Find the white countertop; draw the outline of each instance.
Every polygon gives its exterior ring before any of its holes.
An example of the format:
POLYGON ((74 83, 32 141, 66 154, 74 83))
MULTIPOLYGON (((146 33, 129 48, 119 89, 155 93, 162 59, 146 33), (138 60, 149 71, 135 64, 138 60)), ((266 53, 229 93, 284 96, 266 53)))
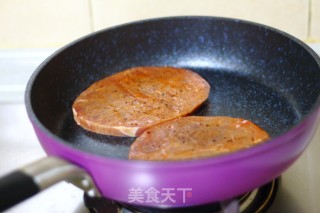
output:
MULTIPOLYGON (((34 68, 46 58, 54 50, 26 50, 17 52, 11 51, 0 51, 0 154, 1 158, 0 165, 0 176, 1 176, 19 167, 46 156, 37 140, 27 116, 23 101, 23 97, 25 85, 34 68), (13 69, 18 74, 16 78, 11 75, 13 69)), ((319 128, 306 151, 303 154, 282 176, 279 192, 274 203, 269 212, 276 213, 290 212, 291 213, 314 213, 319 212, 320 206, 320 171, 319 167, 320 157, 320 128, 319 128)), ((56 185, 26 201, 6 211, 8 213, 33 212, 37 212, 66 213, 75 212, 79 213, 88 211, 83 206, 82 198, 83 194, 81 190, 70 184, 62 182, 56 185)), ((320 53, 320 44, 310 46, 320 53)))
MULTIPOLYGON (((24 104, 20 103, 8 103, 4 104, 0 104, 0 154, 1 158, 0 165, 0 176, 1 176, 15 169, 44 157, 46 156, 39 143, 33 131, 31 124, 28 119, 24 104)), ((82 201, 83 191, 68 183, 62 182, 44 191, 30 199, 12 208, 6 212, 10 213, 33 212, 46 213, 44 212, 56 213, 87 212, 83 207, 82 201)))

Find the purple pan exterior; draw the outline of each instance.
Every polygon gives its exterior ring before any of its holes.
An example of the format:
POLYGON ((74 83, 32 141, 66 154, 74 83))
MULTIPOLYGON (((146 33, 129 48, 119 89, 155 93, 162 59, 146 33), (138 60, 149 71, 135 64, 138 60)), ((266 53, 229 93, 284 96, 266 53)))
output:
POLYGON ((91 175, 103 196, 121 202, 139 205, 172 207, 198 205, 231 198, 263 184, 278 176, 292 164, 306 148, 316 128, 316 124, 320 114, 320 110, 316 110, 306 118, 298 125, 286 133, 268 142, 249 149, 224 156, 213 158, 200 160, 177 162, 151 162, 119 160, 96 156, 92 154, 77 150, 61 143, 59 138, 51 135, 38 123, 31 118, 36 133, 44 149, 48 155, 57 156, 66 159, 83 168, 91 175), (159 192, 159 196, 169 190, 174 196, 163 203, 153 202, 147 202, 146 197, 139 200, 130 196, 130 189, 140 189, 144 192, 152 187, 159 192))

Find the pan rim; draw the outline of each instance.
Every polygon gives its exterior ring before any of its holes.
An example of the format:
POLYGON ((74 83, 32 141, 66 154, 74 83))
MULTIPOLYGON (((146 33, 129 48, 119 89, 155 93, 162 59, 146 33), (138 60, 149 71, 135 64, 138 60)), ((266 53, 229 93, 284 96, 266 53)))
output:
POLYGON ((264 143, 242 150, 218 156, 205 158, 176 161, 146 161, 122 159, 107 157, 72 147, 63 139, 52 132, 41 123, 33 109, 32 104, 31 97, 33 85, 38 76, 49 61, 53 59, 65 50, 75 45, 79 42, 101 33, 130 25, 138 24, 142 24, 146 22, 151 22, 169 20, 204 19, 229 21, 261 27, 274 32, 288 38, 306 50, 315 61, 320 68, 320 57, 306 44, 293 36, 278 29, 269 26, 254 22, 240 19, 210 16, 172 16, 168 17, 164 17, 140 20, 118 25, 91 33, 73 41, 57 50, 40 64, 33 73, 28 82, 25 92, 25 103, 28 116, 32 124, 34 125, 54 141, 67 148, 78 152, 87 157, 94 157, 95 159, 101 161, 110 160, 114 162, 129 164, 140 162, 146 165, 159 166, 167 166, 169 165, 174 167, 178 166, 180 167, 184 165, 188 167, 194 165, 194 166, 206 164, 225 163, 255 155, 278 147, 289 141, 289 139, 294 137, 303 131, 309 121, 313 119, 317 121, 320 114, 320 93, 308 113, 296 124, 288 130, 264 143))

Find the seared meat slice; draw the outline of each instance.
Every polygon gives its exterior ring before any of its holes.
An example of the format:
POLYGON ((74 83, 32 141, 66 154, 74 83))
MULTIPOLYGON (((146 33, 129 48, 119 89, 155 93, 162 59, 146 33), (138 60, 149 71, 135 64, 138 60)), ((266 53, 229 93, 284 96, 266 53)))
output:
POLYGON ((85 129, 101 134, 119 136, 138 136, 146 129, 157 124, 183 116, 188 115, 200 106, 208 97, 210 87, 208 83, 195 72, 185 69, 166 67, 136 67, 118 73, 103 79, 93 84, 87 89, 79 95, 73 104, 73 112, 75 121, 85 129))
POLYGON ((228 153, 247 148, 265 141, 269 139, 269 135, 262 129, 250 121, 239 118, 224 117, 220 116, 215 117, 187 116, 166 122, 155 126, 147 130, 137 138, 130 148, 129 159, 142 160, 174 160, 193 159, 219 155, 228 153))

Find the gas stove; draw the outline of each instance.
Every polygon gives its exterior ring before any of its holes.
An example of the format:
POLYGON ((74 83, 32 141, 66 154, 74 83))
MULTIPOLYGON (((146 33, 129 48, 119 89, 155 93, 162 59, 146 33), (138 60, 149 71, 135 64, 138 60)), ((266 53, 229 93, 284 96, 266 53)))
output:
MULTIPOLYGON (((55 50, 26 50, 17 52, 13 51, 0 52, 0 136, 0 155, 2 159, 0 162, 0 176, 1 176, 19 167, 45 156, 45 154, 37 140, 26 114, 23 102, 23 95, 26 82, 34 69, 40 63, 55 50), (13 79, 12 72, 17 73, 13 79)), ((290 212, 291 213, 316 213, 320 207, 320 170, 318 164, 320 161, 320 129, 319 127, 309 146, 296 162, 285 172, 281 176, 280 181, 274 181, 268 184, 269 192, 264 186, 240 196, 238 198, 242 212, 246 212, 245 208, 254 205, 270 213, 290 212)), ((111 208, 108 212, 116 211, 125 213, 132 212, 156 212, 160 209, 145 209, 138 207, 127 206, 103 199, 88 197, 83 191, 68 183, 62 182, 24 202, 6 211, 6 213, 35 212, 84 213, 97 212, 98 207, 107 205, 111 208)), ((195 212, 219 212, 220 204, 211 204, 204 206, 194 208, 195 212)), ((313 48, 320 54, 320 45, 309 45, 313 48)), ((187 212, 191 209, 180 209, 181 212, 187 212)), ((251 209, 246 211, 248 212, 255 212, 251 209)))

